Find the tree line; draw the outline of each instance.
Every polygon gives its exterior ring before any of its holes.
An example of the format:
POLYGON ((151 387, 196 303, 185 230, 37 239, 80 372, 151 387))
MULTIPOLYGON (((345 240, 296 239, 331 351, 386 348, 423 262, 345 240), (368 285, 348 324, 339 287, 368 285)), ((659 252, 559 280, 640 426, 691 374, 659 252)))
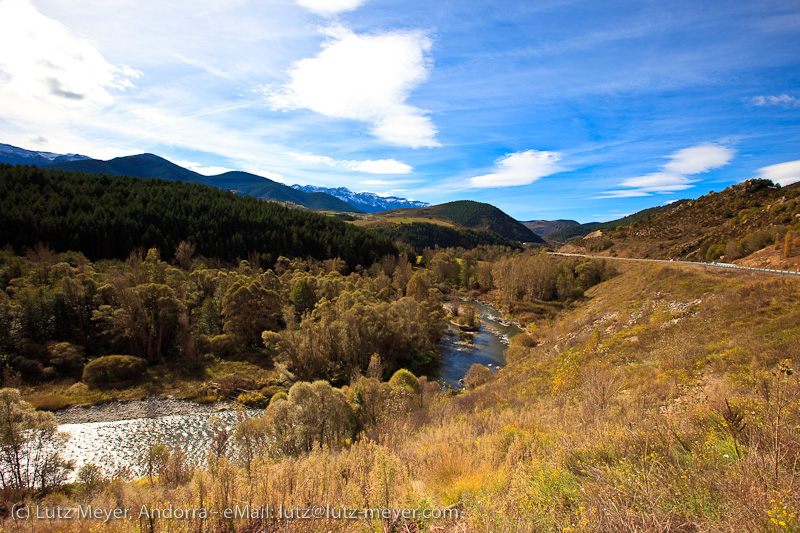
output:
MULTIPOLYGON (((259 353, 265 365, 281 362, 300 378, 348 382, 352 371, 366 371, 372 354, 379 353, 388 372, 431 360, 440 334, 442 290, 449 291, 424 271, 415 272, 406 256, 386 256, 368 268, 349 273, 345 261, 278 258, 272 270, 256 266, 245 260, 234 266, 222 266, 195 254, 191 244, 183 242, 172 261, 163 260, 155 247, 145 254, 133 253, 125 261, 109 260, 93 262, 77 251, 58 254, 40 245, 23 257, 8 248, 0 252, 0 351, 5 374, 14 373, 28 381, 83 377, 85 364, 99 357, 122 354, 143 360, 148 366, 179 361, 185 370, 202 368, 208 354, 225 359, 246 351, 259 353)), ((94 367, 91 376, 109 376, 107 369, 94 367)))
POLYGON ((340 258, 352 269, 359 265, 368 266, 386 254, 397 254, 397 248, 389 238, 331 217, 297 209, 290 209, 276 203, 238 195, 203 185, 161 180, 89 174, 40 169, 36 167, 0 165, 0 244, 9 244, 19 251, 42 242, 59 251, 78 250, 91 260, 114 258, 123 259, 136 247, 147 249, 154 247, 171 256, 182 241, 190 241, 198 254, 227 261, 256 256, 270 267, 279 256, 323 259, 340 258))

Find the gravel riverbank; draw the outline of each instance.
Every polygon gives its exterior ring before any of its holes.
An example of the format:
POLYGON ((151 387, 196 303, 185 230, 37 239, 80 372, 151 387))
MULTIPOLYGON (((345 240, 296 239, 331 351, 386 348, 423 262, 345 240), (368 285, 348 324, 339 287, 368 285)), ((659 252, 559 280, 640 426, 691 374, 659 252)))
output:
POLYGON ((236 404, 232 402, 220 402, 212 404, 198 404, 191 401, 168 398, 158 398, 152 397, 145 399, 115 402, 89 406, 73 406, 53 412, 58 424, 70 424, 96 422, 109 422, 142 418, 155 418, 172 415, 182 415, 203 414, 227 411, 236 408, 236 404))

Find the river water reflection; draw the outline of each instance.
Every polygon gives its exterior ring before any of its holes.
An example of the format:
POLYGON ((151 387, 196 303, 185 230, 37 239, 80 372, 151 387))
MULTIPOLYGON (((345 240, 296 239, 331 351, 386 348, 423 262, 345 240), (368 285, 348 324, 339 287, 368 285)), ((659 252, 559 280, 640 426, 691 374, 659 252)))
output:
MULTIPOLYGON (((196 465, 203 465, 209 445, 219 429, 224 428, 230 431, 243 416, 259 416, 259 410, 248 410, 247 414, 233 409, 213 413, 199 407, 195 413, 111 421, 61 424, 58 428, 71 436, 61 453, 63 457, 74 462, 76 469, 89 461, 101 467, 108 476, 124 468, 133 476, 141 476, 145 473, 142 460, 143 455, 153 444, 162 443, 171 449, 179 447, 186 453, 189 460, 196 465)), ((474 334, 474 344, 459 343, 458 328, 449 325, 449 333, 440 342, 440 358, 423 371, 431 380, 437 380, 447 386, 458 389, 463 387, 459 382, 475 362, 495 370, 506 363, 503 353, 508 344, 509 338, 521 331, 517 326, 500 323, 501 316, 494 308, 481 303, 475 303, 482 323, 480 330, 474 334)))
POLYGON ((489 367, 494 371, 499 366, 505 366, 504 350, 508 347, 509 339, 522 331, 518 326, 501 323, 502 317, 498 311, 488 305, 478 302, 474 302, 481 320, 481 329, 474 334, 474 344, 459 343, 458 328, 448 325, 448 335, 444 336, 439 344, 440 358, 422 371, 431 380, 437 380, 446 385, 456 389, 464 387, 459 381, 465 376, 471 365, 477 363, 489 367))

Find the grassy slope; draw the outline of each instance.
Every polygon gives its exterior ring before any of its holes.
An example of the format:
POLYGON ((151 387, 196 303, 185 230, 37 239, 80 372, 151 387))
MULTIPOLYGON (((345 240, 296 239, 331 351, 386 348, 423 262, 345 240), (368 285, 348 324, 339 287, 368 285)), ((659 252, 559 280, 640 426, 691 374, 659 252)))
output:
MULTIPOLYGON (((461 413, 450 426, 460 426, 454 456, 464 456, 453 464, 448 484, 461 490, 460 499, 470 502, 471 511, 486 531, 511 530, 512 524, 547 530, 577 525, 576 530, 673 530, 682 524, 686 529, 768 531, 776 506, 788 510, 784 519, 800 505, 800 497, 790 486, 791 459, 798 457, 799 433, 789 427, 799 421, 797 402, 789 410, 794 418, 780 428, 789 461, 782 464, 777 482, 770 475, 769 414, 774 405, 765 400, 765 390, 776 394, 777 379, 769 373, 784 357, 798 360, 800 329, 800 281, 770 277, 709 272, 692 266, 625 266, 621 275, 588 291, 589 301, 537 330, 539 345, 533 349, 513 348, 509 355, 516 358, 493 381, 460 399, 461 413), (735 406, 747 406, 749 433, 740 435, 741 461, 720 414, 726 397, 735 406), (489 459, 480 456, 471 442, 484 443, 489 459), (502 472, 490 483, 489 469, 496 467, 502 472)), ((441 444, 449 429, 435 429, 441 444)), ((797 379, 791 385, 797 396, 797 379)))
POLYGON ((443 223, 476 230, 492 231, 508 239, 524 242, 540 243, 544 241, 529 229, 494 206, 487 204, 466 200, 462 200, 424 208, 406 209, 397 209, 371 215, 371 219, 377 220, 401 220, 420 221, 432 223, 443 223))
MULTIPOLYGON (((512 361, 486 385, 456 397, 427 393, 421 402, 425 408, 409 416, 388 412, 381 431, 342 450, 321 449, 300 458, 264 462, 256 473, 264 478, 264 502, 279 494, 288 505, 310 501, 379 506, 458 508, 460 519, 435 530, 468 532, 569 531, 797 531, 800 494, 793 485, 800 451, 800 387, 796 375, 770 374, 779 360, 800 355, 800 281, 771 276, 711 271, 695 266, 620 264, 620 275, 587 291, 587 299, 535 327, 538 346, 524 349, 515 338, 508 354, 512 361), (745 427, 734 440, 721 414, 725 399, 744 416, 745 427), (775 441, 780 462, 774 476, 775 441)), ((364 531, 365 523, 309 523, 307 531, 364 531)))
MULTIPOLYGON (((795 188, 783 188, 765 187, 762 183, 750 181, 732 186, 719 193, 710 193, 698 199, 686 202, 672 209, 646 217, 619 231, 607 230, 601 239, 606 241, 607 252, 627 257, 662 258, 683 258, 695 261, 705 261, 708 247, 720 247, 724 255, 728 243, 744 242, 744 252, 740 251, 738 258, 751 253, 766 243, 771 246, 777 233, 781 239, 788 229, 796 230, 800 223, 800 196, 795 188), (746 244, 745 240, 757 241, 761 244, 746 244)), ((726 257, 726 262, 734 259, 726 257)))
POLYGON ((590 290, 586 301, 537 326, 538 347, 522 348, 515 339, 509 357, 516 358, 488 383, 456 398, 426 396, 424 412, 410 418, 389 417, 376 441, 360 441, 342 452, 326 451, 276 463, 273 478, 288 468, 317 491, 308 498, 349 502, 365 479, 380 479, 389 500, 412 506, 456 506, 461 512, 460 522, 441 531, 517 532, 534 531, 796 531, 800 494, 793 485, 792 462, 800 456, 800 391, 796 375, 781 385, 770 372, 779 360, 800 355, 796 340, 800 334, 800 281, 772 277, 711 272, 687 265, 623 265, 621 275, 590 290), (746 426, 735 443, 720 413, 726 397, 737 412, 744 413, 746 426), (779 386, 784 401, 778 425, 780 465, 774 477, 774 447, 770 423, 779 386), (360 479, 342 480, 337 471, 363 472, 360 479))
POLYGON ((622 218, 606 222, 596 223, 590 223, 567 227, 549 234, 547 239, 549 242, 560 243, 566 242, 573 239, 583 237, 597 230, 606 231, 613 230, 619 226, 626 226, 634 223, 656 214, 670 211, 686 202, 686 199, 681 201, 663 206, 657 206, 640 211, 622 218))

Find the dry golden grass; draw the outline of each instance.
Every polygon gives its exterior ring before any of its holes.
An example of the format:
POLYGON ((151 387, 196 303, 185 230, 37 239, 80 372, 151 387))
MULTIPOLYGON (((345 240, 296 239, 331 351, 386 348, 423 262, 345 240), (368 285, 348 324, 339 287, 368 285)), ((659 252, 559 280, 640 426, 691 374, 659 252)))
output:
MULTIPOLYGON (((249 476, 233 457, 196 472, 190 483, 172 487, 165 482, 108 483, 83 496, 75 491, 67 501, 128 506, 194 506, 200 501, 217 510, 236 502, 291 506, 317 504, 414 508, 451 506, 461 512, 458 519, 396 524, 374 521, 290 522, 158 521, 155 531, 384 531, 511 532, 550 531, 589 532, 800 531, 800 388, 796 361, 800 360, 800 283, 794 280, 675 266, 625 265, 620 275, 588 291, 587 298, 536 329, 539 344, 515 342, 519 355, 485 385, 457 396, 427 392, 420 409, 388 416, 371 434, 376 440, 363 439, 340 449, 322 448, 302 457, 257 461, 249 476)), ((85 523, 43 523, 36 531, 149 531, 137 522, 85 523)))

